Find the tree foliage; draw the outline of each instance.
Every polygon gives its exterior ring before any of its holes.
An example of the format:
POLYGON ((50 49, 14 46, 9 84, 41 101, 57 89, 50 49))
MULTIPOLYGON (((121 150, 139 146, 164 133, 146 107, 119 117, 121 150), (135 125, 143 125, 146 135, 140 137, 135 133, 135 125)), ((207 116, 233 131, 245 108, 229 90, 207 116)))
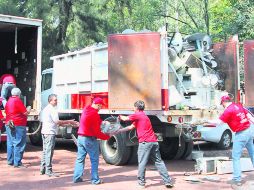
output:
POLYGON ((49 57, 58 54, 71 50, 79 49, 91 44, 102 41, 106 41, 107 35, 111 33, 119 33, 128 28, 138 31, 146 29, 156 31, 161 27, 167 23, 169 33, 179 31, 184 34, 189 34, 199 32, 207 33, 211 35, 215 41, 221 41, 226 40, 232 35, 239 34, 240 40, 250 39, 254 39, 254 1, 250 0, 0 0, 0 13, 18 16, 22 16, 41 19, 43 20, 43 68, 50 67, 49 57))

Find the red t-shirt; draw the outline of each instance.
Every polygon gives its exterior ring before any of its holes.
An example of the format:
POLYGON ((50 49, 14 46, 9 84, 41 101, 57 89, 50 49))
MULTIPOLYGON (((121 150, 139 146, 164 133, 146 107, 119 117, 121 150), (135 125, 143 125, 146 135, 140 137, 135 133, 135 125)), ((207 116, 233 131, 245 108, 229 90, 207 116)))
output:
POLYGON ((220 119, 224 122, 228 124, 232 131, 237 132, 241 131, 248 128, 250 125, 250 123, 246 115, 249 112, 240 104, 233 103, 227 107, 224 112, 220 117, 220 119))
POLYGON ((141 142, 157 142, 157 138, 153 130, 150 120, 146 114, 142 111, 138 111, 133 114, 129 116, 129 120, 132 121, 135 126, 137 131, 138 141, 141 142))
POLYGON ((3 119, 4 117, 1 110, 0 111, 0 131, 2 129, 3 125, 3 119))
POLYGON ((16 96, 13 96, 8 99, 8 100, 5 107, 6 119, 6 123, 10 120, 12 120, 13 121, 15 126, 26 126, 27 124, 27 116, 23 113, 27 112, 26 108, 23 103, 20 99, 20 98, 16 96))
POLYGON ((102 122, 102 121, 98 113, 98 111, 99 110, 95 109, 89 105, 90 106, 85 107, 82 113, 80 121, 80 125, 78 131, 78 135, 85 136, 89 136, 98 138, 104 140, 108 140, 110 137, 107 135, 101 132, 100 126, 102 122))
POLYGON ((0 84, 3 84, 7 82, 12 82, 10 83, 16 84, 16 81, 14 76, 10 74, 5 74, 1 76, 0 79, 0 84))

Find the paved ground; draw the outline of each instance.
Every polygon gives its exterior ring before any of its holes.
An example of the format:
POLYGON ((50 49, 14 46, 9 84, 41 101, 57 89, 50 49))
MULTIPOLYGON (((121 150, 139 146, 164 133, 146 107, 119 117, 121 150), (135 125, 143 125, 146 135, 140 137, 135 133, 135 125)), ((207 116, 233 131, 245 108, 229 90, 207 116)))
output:
MULTIPOLYGON (((86 159, 85 176, 84 175, 85 182, 77 184, 72 184, 72 177, 74 164, 76 156, 75 144, 68 142, 58 142, 56 148, 53 164, 54 171, 60 174, 60 177, 55 177, 41 176, 39 173, 39 168, 41 151, 41 147, 36 147, 28 144, 23 161, 29 168, 21 169, 17 169, 6 165, 6 155, 5 150, 1 149, 0 152, 0 190, 31 190, 46 189, 51 190, 56 189, 65 190, 69 189, 82 190, 132 190, 141 189, 137 185, 136 180, 137 170, 137 166, 114 166, 106 164, 101 157, 99 169, 100 175, 104 182, 105 183, 98 185, 91 185, 88 180, 90 177, 88 172, 90 165, 89 158, 86 159)), ((232 189, 230 184, 227 183, 232 174, 220 175, 196 175, 194 172, 195 161, 182 161, 165 161, 166 165, 170 174, 173 177, 175 185, 174 189, 179 190, 211 190, 232 189), (184 179, 189 176, 185 176, 186 172, 199 181, 200 182, 189 182, 184 179), (212 179, 217 181, 210 181, 207 179, 212 179)), ((166 189, 163 185, 161 179, 152 165, 148 166, 147 175, 147 182, 146 189, 157 190, 166 189)), ((245 172, 243 175, 245 183, 240 189, 249 190, 254 190, 254 172, 245 172)), ((205 150, 205 156, 212 156, 217 155, 224 156, 231 153, 228 151, 210 151, 216 147, 205 146, 201 145, 201 150, 205 150)))

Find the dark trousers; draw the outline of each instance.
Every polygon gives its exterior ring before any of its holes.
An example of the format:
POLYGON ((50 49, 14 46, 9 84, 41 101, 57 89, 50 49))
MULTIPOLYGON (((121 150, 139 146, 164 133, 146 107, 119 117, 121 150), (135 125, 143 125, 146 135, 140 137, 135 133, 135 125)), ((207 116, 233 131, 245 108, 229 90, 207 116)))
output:
POLYGON ((171 181, 171 179, 169 175, 168 176, 168 172, 163 160, 162 161, 159 149, 159 145, 158 142, 141 142, 143 143, 139 143, 138 152, 138 177, 139 183, 145 183, 145 174, 147 162, 148 162, 150 158, 155 164, 155 168, 156 167, 159 173, 163 180, 164 184, 165 184, 171 181))

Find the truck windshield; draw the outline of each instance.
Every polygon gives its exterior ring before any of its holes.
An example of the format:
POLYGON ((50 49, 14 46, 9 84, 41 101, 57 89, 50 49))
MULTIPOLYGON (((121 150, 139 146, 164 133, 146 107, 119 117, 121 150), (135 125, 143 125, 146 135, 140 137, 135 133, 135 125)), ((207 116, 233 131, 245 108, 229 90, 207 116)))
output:
POLYGON ((42 91, 43 91, 47 90, 51 88, 52 80, 52 73, 45 73, 47 74, 43 74, 42 77, 42 91))

